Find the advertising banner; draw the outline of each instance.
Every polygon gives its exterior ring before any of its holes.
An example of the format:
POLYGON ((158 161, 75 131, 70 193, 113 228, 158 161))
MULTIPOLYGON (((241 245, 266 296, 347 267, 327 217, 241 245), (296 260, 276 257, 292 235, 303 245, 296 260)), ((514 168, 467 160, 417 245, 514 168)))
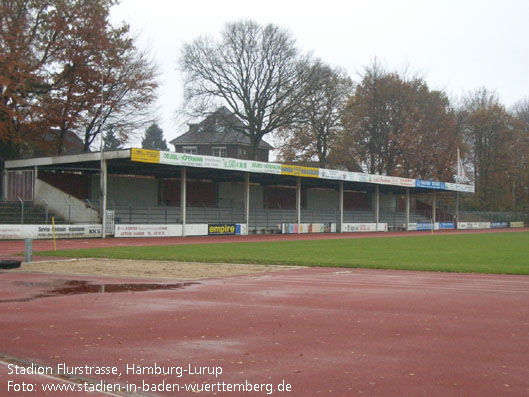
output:
POLYGON ((510 227, 513 228, 523 228, 524 226, 524 222, 522 221, 520 222, 510 222, 510 227))
MULTIPOLYGON (((336 232, 336 223, 312 223, 314 224, 307 223, 303 223, 299 225, 299 229, 301 234, 313 233, 336 232)), ((298 223, 282 223, 281 226, 281 230, 283 234, 298 234, 298 223)))
POLYGON ((490 229, 491 227, 491 223, 489 222, 458 222, 458 229, 463 230, 467 230, 486 229, 490 229))
POLYGON ((155 150, 142 149, 138 149, 135 148, 131 149, 131 159, 132 161, 152 163, 160 163, 160 152, 155 150))
POLYGON ((439 229, 445 230, 448 229, 453 229, 455 228, 455 224, 452 222, 440 222, 439 225, 439 229))
MULTIPOLYGON (((52 225, 0 225, 0 239, 22 239, 26 238, 39 239, 52 239, 53 237, 52 225)), ((55 225, 55 237, 58 239, 83 238, 99 238, 102 234, 102 229, 101 225, 79 225, 55 225)))
POLYGON ((347 172, 338 170, 320 169, 320 178, 336 180, 347 180, 347 172))
POLYGON ((490 224, 490 228, 492 229, 501 228, 509 228, 509 223, 507 222, 491 222, 490 224))
POLYGON ((445 182, 432 181, 418 180, 420 179, 416 180, 415 181, 415 187, 419 188, 438 189, 444 189, 447 187, 446 186, 445 182))
POLYGON ((373 183, 389 185, 400 186, 411 187, 415 187, 416 181, 413 179, 403 178, 390 176, 378 175, 370 175, 370 181, 373 183))
POLYGON ((319 178, 319 169, 317 168, 297 166, 291 165, 287 165, 281 164, 281 175, 288 175, 306 177, 319 178))
POLYGON ((338 180, 398 186, 467 192, 474 192, 474 186, 468 185, 444 182, 420 180, 399 177, 361 173, 284 164, 263 162, 211 156, 195 155, 180 153, 142 149, 131 149, 131 161, 166 164, 181 166, 198 167, 251 172, 281 175, 286 175, 334 180, 338 180))
POLYGON ((418 222, 417 225, 417 231, 427 231, 432 230, 432 228, 433 224, 429 222, 418 222))
POLYGON ((15 239, 30 238, 34 238, 31 236, 23 236, 22 225, 0 225, 0 240, 7 239, 15 239))
POLYGON ((165 224, 139 224, 129 225, 119 224, 115 226, 115 237, 171 237, 182 236, 182 226, 174 224, 169 225, 165 224))
POLYGON ((342 232, 373 232, 380 231, 387 232, 387 223, 379 223, 377 231, 377 223, 342 223, 342 232))
MULTIPOLYGON (((208 235, 233 235, 237 234, 236 232, 236 224, 209 224, 208 227, 208 235)), ((240 234, 240 230, 239 228, 239 232, 238 234, 240 234)))
POLYGON ((446 182, 444 187, 448 190, 460 192, 473 193, 474 193, 475 189, 475 185, 469 185, 453 183, 446 182))
POLYGON ((236 224, 231 224, 226 223, 222 224, 208 224, 208 235, 212 236, 213 235, 221 236, 222 235, 237 235, 246 234, 246 225, 236 224))

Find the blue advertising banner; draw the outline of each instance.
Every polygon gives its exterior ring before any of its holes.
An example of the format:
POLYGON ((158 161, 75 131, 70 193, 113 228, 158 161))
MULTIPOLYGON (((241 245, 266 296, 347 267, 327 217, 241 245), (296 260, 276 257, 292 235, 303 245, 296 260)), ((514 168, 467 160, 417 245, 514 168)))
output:
POLYGON ((416 182, 416 187, 419 188, 439 189, 444 189, 447 187, 446 186, 445 182, 432 181, 428 181, 422 180, 417 179, 415 182, 416 182))
POLYGON ((507 228, 509 227, 509 223, 507 222, 491 222, 490 227, 491 228, 507 228))
POLYGON ((455 227, 454 223, 452 222, 442 222, 440 223, 439 224, 439 229, 454 229, 455 227))
POLYGON ((418 224, 417 222, 417 230, 419 231, 432 230, 432 223, 419 222, 418 224))

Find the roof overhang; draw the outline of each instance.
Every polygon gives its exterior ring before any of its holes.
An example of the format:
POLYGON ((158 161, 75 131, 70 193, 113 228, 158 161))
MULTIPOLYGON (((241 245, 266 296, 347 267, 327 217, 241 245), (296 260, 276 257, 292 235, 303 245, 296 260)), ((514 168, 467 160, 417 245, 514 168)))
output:
MULTIPOLYGON (((188 178, 197 179, 214 179, 218 181, 243 181, 245 173, 250 173, 252 181, 267 185, 280 183, 281 184, 295 185, 298 177, 302 177, 304 186, 315 187, 336 188, 341 181, 347 186, 366 191, 374 191, 378 185, 380 191, 402 194, 408 189, 414 192, 448 191, 474 193, 474 186, 447 182, 429 181, 406 178, 368 174, 284 164, 196 155, 141 149, 125 149, 103 153, 103 159, 107 161, 108 174, 152 176, 164 178, 179 177, 183 166, 188 169, 188 178)), ((101 161, 101 152, 5 161, 6 170, 34 168, 60 170, 85 170, 91 172, 99 172, 101 161)))

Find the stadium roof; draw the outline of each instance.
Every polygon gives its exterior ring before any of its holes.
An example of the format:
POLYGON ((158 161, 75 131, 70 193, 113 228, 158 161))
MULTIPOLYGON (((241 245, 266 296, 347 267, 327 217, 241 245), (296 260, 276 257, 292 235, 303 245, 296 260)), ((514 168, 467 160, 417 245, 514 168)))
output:
MULTIPOLYGON (((108 162, 111 172, 123 174, 142 175, 151 175, 167 177, 177 177, 176 168, 188 167, 197 171, 196 175, 203 177, 217 177, 229 180, 238 178, 241 173, 250 172, 263 181, 274 181, 291 180, 291 177, 301 177, 311 181, 313 185, 321 184, 327 186, 330 182, 339 181, 357 183, 366 186, 383 186, 387 187, 420 189, 474 193, 474 186, 456 183, 405 178, 318 168, 298 166, 294 165, 198 155, 133 148, 114 151, 104 152, 104 157, 108 162)), ((5 161, 5 169, 18 169, 40 167, 50 169, 98 171, 101 156, 99 152, 79 154, 5 161)))

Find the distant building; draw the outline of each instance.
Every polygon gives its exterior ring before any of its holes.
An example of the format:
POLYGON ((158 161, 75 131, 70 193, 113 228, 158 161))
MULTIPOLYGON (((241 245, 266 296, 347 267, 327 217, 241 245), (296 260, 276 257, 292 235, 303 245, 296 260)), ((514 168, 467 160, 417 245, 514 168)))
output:
MULTIPOLYGON (((198 124, 189 124, 189 131, 169 142, 174 145, 176 152, 193 154, 235 158, 242 159, 249 159, 249 155, 251 147, 249 137, 235 128, 241 127, 242 123, 238 118, 225 107, 221 107, 198 124)), ((269 151, 275 149, 262 139, 258 147, 255 160, 269 162, 269 151)))

